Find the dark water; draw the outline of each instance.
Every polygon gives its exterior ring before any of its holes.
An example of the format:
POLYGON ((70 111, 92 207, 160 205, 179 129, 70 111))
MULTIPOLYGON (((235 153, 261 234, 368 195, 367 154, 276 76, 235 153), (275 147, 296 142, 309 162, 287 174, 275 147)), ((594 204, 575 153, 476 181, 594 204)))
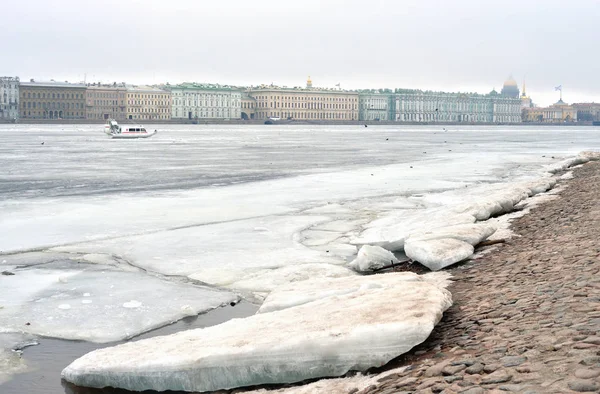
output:
MULTIPOLYGON (((48 338, 39 338, 40 345, 24 348, 23 357, 32 371, 21 374, 15 375, 12 380, 0 386, 0 394, 119 394, 132 393, 126 390, 110 389, 95 389, 76 387, 60 379, 60 372, 73 361, 83 355, 95 349, 117 345, 124 342, 118 342, 103 344, 98 344, 82 341, 72 341, 48 338)), ((252 315, 258 310, 259 306, 243 301, 232 307, 228 306, 217 309, 202 315, 186 318, 168 326, 163 327, 141 335, 132 340, 136 340, 175 333, 180 331, 211 326, 225 322, 233 318, 240 318, 252 315)), ((150 390, 144 393, 152 393, 150 390)))

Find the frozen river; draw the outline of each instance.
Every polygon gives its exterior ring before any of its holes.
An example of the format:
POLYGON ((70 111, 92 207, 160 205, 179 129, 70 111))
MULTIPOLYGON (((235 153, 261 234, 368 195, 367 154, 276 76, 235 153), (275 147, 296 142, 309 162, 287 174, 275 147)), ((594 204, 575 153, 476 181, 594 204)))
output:
MULTIPOLYGON (((256 303, 279 284, 317 277, 338 277, 352 274, 344 265, 356 255, 356 238, 373 223, 423 213, 463 199, 472 199, 514 182, 534 180, 544 176, 548 167, 580 152, 600 148, 600 127, 438 126, 216 126, 192 125, 146 126, 160 133, 146 140, 110 140, 97 125, 0 125, 0 270, 10 273, 0 276, 0 338, 8 332, 24 332, 29 335, 104 343, 130 338, 157 327, 237 301, 240 296, 256 303)), ((27 369, 26 360, 8 360, 15 374, 27 369)), ((0 385, 11 376, 0 373, 0 385)))

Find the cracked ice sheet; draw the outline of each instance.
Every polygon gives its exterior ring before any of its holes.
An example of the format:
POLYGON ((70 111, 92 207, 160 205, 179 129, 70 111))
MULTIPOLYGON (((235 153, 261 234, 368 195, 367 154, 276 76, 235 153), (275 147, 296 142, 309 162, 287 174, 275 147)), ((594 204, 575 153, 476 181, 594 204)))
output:
MULTIPOLYGON (((436 163, 428 163, 408 174, 403 171, 407 165, 398 164, 300 176, 221 187, 147 194, 96 196, 57 198, 38 198, 34 200, 16 200, 0 201, 0 250, 4 252, 24 251, 36 248, 64 245, 93 240, 120 237, 133 234, 142 234, 170 229, 224 222, 281 214, 286 214, 308 209, 312 214, 320 210, 309 210, 329 200, 333 195, 339 201, 382 196, 390 193, 401 184, 403 193, 451 189, 466 184, 455 175, 461 163, 449 163, 438 169, 436 163), (435 167, 438 177, 432 178, 427 176, 435 167)), ((338 210, 343 209, 333 203, 330 208, 338 210)), ((321 210, 328 211, 327 206, 321 205, 321 210)))
POLYGON ((332 257, 326 252, 313 250, 299 243, 299 231, 329 219, 322 216, 274 216, 268 217, 207 225, 108 240, 91 242, 55 248, 54 251, 85 253, 103 253, 116 255, 141 268, 167 275, 184 275, 211 285, 226 286, 250 276, 255 277, 261 273, 268 275, 273 269, 295 264, 323 263, 340 265, 346 263, 342 257, 332 257))
POLYGON ((58 338, 84 340, 101 343, 125 339, 174 322, 184 317, 201 313, 238 299, 235 294, 190 284, 166 281, 143 273, 121 271, 107 266, 63 261, 36 267, 30 267, 13 270, 14 275, 0 277, 0 332, 27 332, 32 334, 58 338))
POLYGON ((88 387, 113 387, 139 391, 150 389, 163 390, 205 391, 272 383, 286 383, 327 376, 340 376, 350 370, 364 371, 372 367, 378 367, 409 350, 426 339, 452 302, 450 294, 445 288, 448 282, 448 274, 422 277, 408 273, 391 273, 383 275, 357 276, 298 282, 288 289, 305 291, 309 288, 319 293, 313 301, 274 312, 256 314, 241 320, 235 319, 209 328, 189 330, 166 336, 152 338, 96 350, 76 360, 62 371, 63 378, 78 385, 88 387), (325 289, 338 289, 337 294, 324 295, 325 289))

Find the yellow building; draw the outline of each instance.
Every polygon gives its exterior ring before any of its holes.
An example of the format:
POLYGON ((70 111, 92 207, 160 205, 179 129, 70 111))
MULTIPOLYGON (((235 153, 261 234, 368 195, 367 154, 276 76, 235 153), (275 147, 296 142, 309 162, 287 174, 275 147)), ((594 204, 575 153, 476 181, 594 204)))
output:
POLYGON ((248 90, 248 95, 256 100, 255 119, 277 118, 286 119, 316 121, 343 121, 358 120, 358 92, 330 89, 312 88, 312 82, 309 77, 306 88, 293 88, 270 86, 253 87, 248 90))
POLYGON ((560 101, 546 108, 542 108, 543 114, 543 122, 550 123, 554 123, 573 122, 577 121, 577 110, 571 106, 565 103, 561 99, 560 101))
POLYGON ((156 88, 143 86, 129 86, 126 92, 126 109, 127 119, 150 120, 167 120, 171 119, 171 93, 156 88))
POLYGON ((522 121, 525 122, 542 122, 544 118, 544 108, 536 107, 532 107, 528 108, 524 108, 523 110, 522 117, 522 121))

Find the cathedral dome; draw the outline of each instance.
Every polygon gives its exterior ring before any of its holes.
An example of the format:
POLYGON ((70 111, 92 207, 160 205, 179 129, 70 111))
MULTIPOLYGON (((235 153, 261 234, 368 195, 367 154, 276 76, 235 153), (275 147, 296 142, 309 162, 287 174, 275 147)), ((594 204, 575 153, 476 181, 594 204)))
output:
POLYGON ((511 75, 505 82, 501 91, 502 96, 517 98, 519 97, 519 91, 517 83, 511 75))
POLYGON ((515 80, 511 75, 505 82, 504 85, 504 87, 513 86, 518 86, 516 81, 515 80))

